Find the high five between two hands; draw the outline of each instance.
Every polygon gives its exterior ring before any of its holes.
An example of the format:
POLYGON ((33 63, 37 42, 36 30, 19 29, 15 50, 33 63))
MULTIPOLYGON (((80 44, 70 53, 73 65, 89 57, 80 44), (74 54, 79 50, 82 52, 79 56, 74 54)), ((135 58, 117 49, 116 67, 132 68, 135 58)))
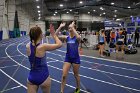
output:
MULTIPOLYGON (((75 24, 74 20, 69 26, 70 28, 74 28, 75 24)), ((62 22, 59 27, 60 28, 64 27, 66 24, 65 22, 62 22)))
MULTIPOLYGON (((56 33, 54 27, 51 23, 50 26, 50 32, 53 37, 55 37, 57 35, 61 28, 65 27, 66 23, 64 22, 62 22, 59 27, 56 31, 56 33)), ((74 20, 69 26, 69 28, 75 29, 74 28, 75 24, 74 20)))

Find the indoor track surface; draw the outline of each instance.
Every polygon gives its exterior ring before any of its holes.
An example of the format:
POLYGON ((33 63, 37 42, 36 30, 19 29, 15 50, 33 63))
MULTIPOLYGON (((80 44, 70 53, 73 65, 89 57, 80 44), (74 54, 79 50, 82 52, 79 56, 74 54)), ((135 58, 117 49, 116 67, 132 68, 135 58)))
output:
MULTIPOLYGON (((112 60, 107 60, 100 58, 81 56, 81 65, 80 69, 81 85, 81 93, 140 93, 140 65, 136 64, 130 64, 126 62, 116 62, 112 60)), ((27 36, 23 37, 22 37, 14 39, 4 40, 0 41, 0 93, 26 93, 26 89, 27 89, 26 85, 28 74, 30 69, 30 65, 28 59, 26 55, 26 45, 29 41, 29 39, 27 36)), ((63 64, 66 48, 64 45, 63 47, 54 51, 47 52, 47 62, 49 69, 50 75, 52 79, 51 89, 51 93, 60 93, 60 89, 62 70, 63 64)), ((74 93, 75 87, 75 79, 72 72, 72 68, 69 72, 68 78, 67 79, 67 83, 65 89, 65 93, 74 93)), ((38 93, 41 93, 41 90, 39 89, 38 93)))

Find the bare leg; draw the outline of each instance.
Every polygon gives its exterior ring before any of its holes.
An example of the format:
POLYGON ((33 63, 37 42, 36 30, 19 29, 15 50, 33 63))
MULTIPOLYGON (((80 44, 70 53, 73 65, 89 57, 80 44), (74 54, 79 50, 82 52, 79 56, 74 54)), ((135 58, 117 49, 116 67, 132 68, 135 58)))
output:
POLYGON ((124 45, 121 46, 122 56, 122 60, 124 57, 124 45))
POLYGON ((27 82, 27 93, 37 93, 38 89, 38 86, 33 84, 28 81, 27 82))
POLYGON ((64 63, 63 68, 63 72, 61 84, 61 93, 64 93, 64 88, 66 83, 66 79, 71 66, 71 63, 65 62, 64 63))
POLYGON ((101 56, 103 57, 104 45, 101 45, 101 56))
POLYGON ((101 45, 99 45, 99 55, 101 55, 101 45))
POLYGON ((43 92, 44 93, 50 93, 51 83, 51 81, 50 76, 41 84, 41 88, 43 92))
POLYGON ((80 79, 79 72, 80 64, 72 64, 73 68, 73 70, 76 81, 77 88, 81 89, 80 88, 80 79))

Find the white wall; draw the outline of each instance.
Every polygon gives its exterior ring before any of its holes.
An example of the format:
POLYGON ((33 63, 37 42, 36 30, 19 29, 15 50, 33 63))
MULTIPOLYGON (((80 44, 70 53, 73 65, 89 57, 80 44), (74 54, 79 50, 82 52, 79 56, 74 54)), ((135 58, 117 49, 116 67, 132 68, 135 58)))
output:
POLYGON ((61 17, 58 13, 56 16, 46 16, 46 18, 44 19, 51 21, 58 21, 62 20, 67 21, 75 20, 76 17, 77 21, 82 21, 82 26, 86 28, 87 28, 88 31, 90 31, 91 26, 90 22, 99 21, 104 21, 105 19, 106 18, 95 16, 93 16, 88 14, 84 14, 76 15, 76 16, 72 14, 62 14, 61 17))
POLYGON ((79 16, 79 21, 84 21, 89 22, 93 21, 91 22, 96 21, 104 21, 105 19, 106 18, 94 16, 86 14, 82 14, 80 15, 79 16))
POLYGON ((2 30, 2 23, 3 15, 3 11, 4 5, 3 0, 0 0, 0 30, 2 30))
MULTIPOLYGON (((44 19, 48 20, 57 21, 64 20, 65 21, 74 20, 75 16, 71 14, 63 14, 60 16, 61 15, 51 16, 46 16, 46 18, 44 19)), ((78 21, 87 21, 85 22, 90 21, 90 22, 93 21, 104 21, 105 18, 94 16, 86 14, 82 14, 78 15, 78 21)))
POLYGON ((19 23, 19 27, 20 31, 26 31, 26 33, 29 33, 29 27, 30 29, 29 24, 30 24, 31 18, 27 12, 26 13, 26 9, 25 11, 21 6, 16 6, 15 4, 15 0, 8 0, 8 15, 9 29, 11 31, 13 31, 14 27, 14 24, 15 12, 17 9, 19 23))
POLYGON ((25 32, 29 33, 29 29, 30 29, 29 25, 31 20, 29 14, 22 8, 20 7, 22 6, 18 6, 16 7, 18 12, 18 17, 19 21, 20 31, 27 31, 25 32))
POLYGON ((40 27, 44 35, 45 33, 45 22, 43 21, 33 21, 31 22, 30 23, 30 28, 37 26, 36 25, 40 27))
POLYGON ((0 0, 0 30, 4 31, 3 32, 3 37, 1 38, 6 39, 8 38, 8 22, 7 9, 7 3, 5 3, 5 0, 0 0))
POLYGON ((15 4, 15 0, 8 0, 8 20, 9 24, 8 22, 9 26, 9 30, 12 31, 13 31, 14 27, 14 20, 16 7, 15 4))

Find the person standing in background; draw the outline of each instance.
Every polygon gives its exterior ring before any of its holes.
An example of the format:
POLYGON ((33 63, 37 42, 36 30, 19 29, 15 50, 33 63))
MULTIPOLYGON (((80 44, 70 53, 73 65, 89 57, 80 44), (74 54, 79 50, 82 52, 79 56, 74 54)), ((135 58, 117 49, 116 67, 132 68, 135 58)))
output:
POLYGON ((123 28, 123 33, 122 33, 124 36, 124 44, 127 45, 127 33, 125 28, 123 28))
POLYGON ((114 27, 110 33, 110 41, 116 42, 116 35, 114 27))
POLYGON ((106 41, 105 34, 105 30, 103 29, 101 29, 99 33, 99 53, 100 57, 104 57, 103 54, 104 49, 106 41))
POLYGON ((138 27, 135 31, 134 44, 136 44, 136 47, 138 45, 139 41, 139 32, 138 27))

